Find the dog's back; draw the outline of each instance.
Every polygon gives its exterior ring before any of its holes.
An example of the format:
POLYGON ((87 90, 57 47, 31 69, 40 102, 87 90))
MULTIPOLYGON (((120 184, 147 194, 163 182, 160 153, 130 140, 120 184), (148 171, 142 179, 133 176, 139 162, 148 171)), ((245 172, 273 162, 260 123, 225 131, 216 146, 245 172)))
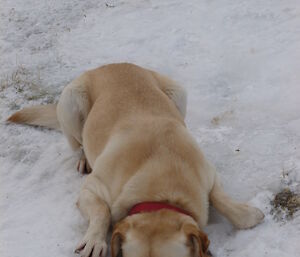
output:
POLYGON ((120 130, 124 130, 140 132, 145 137, 151 126, 152 130, 162 122, 184 124, 183 118, 173 102, 160 88, 160 82, 150 71, 132 64, 113 64, 104 66, 88 72, 84 74, 89 79, 88 88, 89 96, 92 102, 92 106, 84 126, 83 133, 83 143, 86 153, 93 155, 93 159, 100 154, 108 139, 112 134, 119 133, 120 130))

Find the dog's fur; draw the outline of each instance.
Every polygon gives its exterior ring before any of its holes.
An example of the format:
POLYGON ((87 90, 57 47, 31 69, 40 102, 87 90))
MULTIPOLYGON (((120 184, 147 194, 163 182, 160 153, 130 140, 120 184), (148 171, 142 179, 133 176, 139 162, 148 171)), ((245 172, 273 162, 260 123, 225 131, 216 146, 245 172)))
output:
POLYGON ((208 162, 187 130, 184 121, 186 109, 186 95, 184 89, 171 80, 157 73, 132 64, 111 64, 86 72, 72 82, 64 89, 57 105, 49 105, 26 108, 12 115, 8 120, 13 122, 44 126, 61 129, 74 150, 83 147, 84 154, 78 166, 81 171, 92 169, 92 173, 87 176, 81 190, 77 205, 83 214, 89 221, 89 227, 82 241, 75 250, 85 257, 105 256, 107 248, 106 237, 110 224, 115 224, 111 242, 112 256, 116 257, 121 248, 124 257, 159 256, 171 257, 194 256, 205 256, 209 242, 205 234, 201 231, 207 222, 209 202, 238 228, 243 229, 253 227, 263 219, 264 215, 260 210, 245 204, 237 203, 224 193, 215 170, 208 162), (193 217, 171 210, 164 210, 127 216, 128 211, 136 204, 144 201, 167 202, 188 211, 193 217))

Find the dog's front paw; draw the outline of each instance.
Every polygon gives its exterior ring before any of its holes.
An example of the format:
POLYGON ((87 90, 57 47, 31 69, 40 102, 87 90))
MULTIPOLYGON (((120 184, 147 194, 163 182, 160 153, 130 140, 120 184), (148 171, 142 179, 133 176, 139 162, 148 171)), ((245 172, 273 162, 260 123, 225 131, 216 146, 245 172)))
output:
POLYGON ((240 204, 237 212, 238 214, 233 222, 236 227, 240 229, 246 229, 251 228, 255 226, 260 223, 264 219, 264 215, 262 211, 257 208, 244 204, 240 204))
POLYGON ((95 257, 106 257, 107 251, 107 242, 106 244, 105 240, 101 239, 101 235, 96 234, 92 235, 88 235, 88 233, 81 242, 82 243, 79 243, 75 251, 75 253, 77 253, 81 255, 81 257, 90 257, 88 256, 95 257))

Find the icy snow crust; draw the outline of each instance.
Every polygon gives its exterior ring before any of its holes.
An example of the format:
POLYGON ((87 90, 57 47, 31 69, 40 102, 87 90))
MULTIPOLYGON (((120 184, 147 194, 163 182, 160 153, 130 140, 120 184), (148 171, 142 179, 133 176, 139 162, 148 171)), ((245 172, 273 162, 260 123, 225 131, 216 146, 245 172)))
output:
POLYGON ((253 229, 242 231, 236 230, 212 209, 209 225, 205 229, 211 241, 211 251, 217 257, 245 257, 250 256, 295 257, 300 256, 300 216, 298 212, 292 221, 275 221, 270 213, 270 199, 285 186, 299 192, 300 166, 300 5, 298 0, 289 0, 189 1, 146 1, 52 0, 0 0, 0 73, 1 77, 0 100, 0 179, 0 257, 28 257, 33 256, 48 257, 73 256, 74 247, 85 233, 87 225, 75 205, 83 177, 76 172, 75 167, 78 156, 70 150, 63 136, 58 132, 45 129, 5 124, 5 119, 15 110, 24 106, 55 101, 64 86, 83 71, 112 62, 132 62, 161 72, 172 77, 186 87, 189 97, 186 124, 206 155, 216 166, 227 192, 236 199, 246 201, 262 209, 266 216, 264 223, 253 229))

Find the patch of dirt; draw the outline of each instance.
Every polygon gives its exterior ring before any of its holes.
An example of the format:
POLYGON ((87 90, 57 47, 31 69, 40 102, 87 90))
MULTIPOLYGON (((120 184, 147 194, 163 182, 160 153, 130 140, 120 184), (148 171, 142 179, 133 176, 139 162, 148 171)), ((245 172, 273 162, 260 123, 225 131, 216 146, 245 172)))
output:
POLYGON ((220 123, 233 117, 234 113, 234 111, 232 110, 228 110, 230 111, 226 111, 217 116, 213 117, 211 120, 211 125, 212 123, 215 127, 216 126, 220 125, 220 123))
POLYGON ((278 220, 289 220, 293 218, 294 213, 296 213, 299 209, 300 211, 300 195, 293 192, 288 188, 284 188, 281 192, 277 193, 271 203, 272 206, 271 213, 277 221, 278 220))

